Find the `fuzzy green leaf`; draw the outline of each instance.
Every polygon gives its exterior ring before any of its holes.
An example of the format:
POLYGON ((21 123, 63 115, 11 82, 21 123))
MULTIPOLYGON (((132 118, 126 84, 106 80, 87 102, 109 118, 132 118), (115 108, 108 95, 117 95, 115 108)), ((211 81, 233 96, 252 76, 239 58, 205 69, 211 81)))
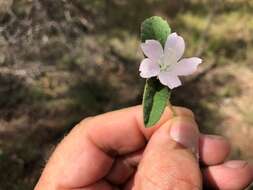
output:
POLYGON ((143 99, 144 123, 146 127, 150 127, 157 123, 160 119, 160 118, 163 113, 168 101, 170 97, 170 92, 168 88, 160 83, 158 79, 154 78, 150 78, 146 82, 143 99))
MULTIPOLYGON (((151 78, 146 81, 146 83, 143 98, 143 109, 144 123, 146 127, 150 127, 157 123, 160 119, 166 107, 170 97, 170 91, 167 87, 162 85, 159 81, 159 80, 155 78, 151 78)), ((149 39, 152 39, 157 40, 164 46, 168 36, 170 34, 171 30, 169 24, 164 20, 160 17, 155 16, 145 20, 142 24, 141 29, 141 41, 144 42, 149 39)))
POLYGON ((147 19, 142 23, 141 30, 141 41, 144 42, 149 39, 152 39, 157 40, 164 46, 165 43, 169 34, 171 33, 171 30, 169 24, 164 20, 161 17, 155 16, 152 17, 147 19))

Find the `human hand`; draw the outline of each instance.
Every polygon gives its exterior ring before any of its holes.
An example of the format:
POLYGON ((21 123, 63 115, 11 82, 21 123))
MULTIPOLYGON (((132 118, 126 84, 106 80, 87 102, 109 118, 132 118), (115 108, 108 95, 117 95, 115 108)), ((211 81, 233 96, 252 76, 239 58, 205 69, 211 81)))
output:
POLYGON ((86 119, 79 124, 63 139, 54 152, 46 166, 38 183, 34 190, 111 190, 115 189, 134 190, 170 190, 174 189, 185 190, 200 190, 204 184, 205 189, 240 190, 245 188, 248 184, 252 182, 253 169, 247 162, 241 161, 232 161, 224 162, 228 155, 230 147, 227 141, 223 137, 200 134, 192 112, 184 108, 175 107, 177 117, 172 117, 171 111, 167 109, 158 124, 152 128, 144 128, 142 117, 142 110, 141 106, 136 106, 86 119), (199 162, 196 157, 199 154, 199 162), (199 164, 200 160, 201 166, 201 170, 199 164))

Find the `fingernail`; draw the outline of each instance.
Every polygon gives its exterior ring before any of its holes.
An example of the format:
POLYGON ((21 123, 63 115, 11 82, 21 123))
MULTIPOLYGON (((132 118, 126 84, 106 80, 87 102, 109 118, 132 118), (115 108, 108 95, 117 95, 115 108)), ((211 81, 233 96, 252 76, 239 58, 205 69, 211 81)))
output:
POLYGON ((229 161, 223 164, 226 166, 226 167, 234 169, 239 169, 245 167, 248 163, 249 162, 238 160, 232 160, 234 161, 229 161))
POLYGON ((194 123, 190 121, 176 120, 171 124, 170 134, 171 138, 178 143, 182 145, 193 152, 194 154, 198 153, 198 136, 199 138, 198 132, 194 123))

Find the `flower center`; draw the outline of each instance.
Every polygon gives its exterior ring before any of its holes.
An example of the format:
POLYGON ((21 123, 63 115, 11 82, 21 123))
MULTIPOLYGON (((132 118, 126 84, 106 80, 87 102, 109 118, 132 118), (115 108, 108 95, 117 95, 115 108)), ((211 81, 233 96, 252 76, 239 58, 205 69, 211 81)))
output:
POLYGON ((158 63, 160 67, 160 71, 166 71, 166 72, 170 70, 172 67, 173 66, 176 64, 177 64, 177 60, 175 52, 171 49, 169 49, 158 61, 158 63))
POLYGON ((159 62, 160 70, 163 71, 167 71, 169 69, 170 65, 169 63, 168 65, 164 59, 164 55, 158 62, 159 62))

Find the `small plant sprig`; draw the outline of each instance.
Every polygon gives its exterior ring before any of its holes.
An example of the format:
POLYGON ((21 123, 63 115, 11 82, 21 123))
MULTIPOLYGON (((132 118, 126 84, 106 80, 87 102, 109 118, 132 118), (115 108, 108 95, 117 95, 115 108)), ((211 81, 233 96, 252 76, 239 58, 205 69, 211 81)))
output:
POLYGON ((142 41, 141 48, 145 56, 140 65, 139 71, 141 77, 147 79, 143 96, 143 109, 144 123, 146 127, 151 127, 159 121, 167 105, 170 104, 170 97, 172 89, 173 89, 182 85, 179 76, 186 76, 192 74, 196 71, 198 66, 202 61, 199 57, 184 58, 182 59, 185 49, 185 43, 183 38, 176 33, 172 33, 168 23, 160 17, 154 16, 147 19, 142 23, 141 30, 141 39, 142 41))

